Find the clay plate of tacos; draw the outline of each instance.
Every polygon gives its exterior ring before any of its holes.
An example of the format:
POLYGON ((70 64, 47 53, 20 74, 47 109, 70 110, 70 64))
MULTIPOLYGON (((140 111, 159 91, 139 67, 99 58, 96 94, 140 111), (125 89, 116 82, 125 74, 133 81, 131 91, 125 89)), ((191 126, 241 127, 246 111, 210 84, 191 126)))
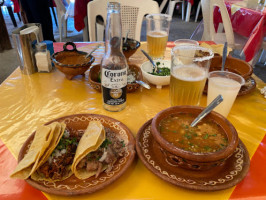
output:
POLYGON ((92 193, 104 188, 116 180, 127 170, 134 160, 135 152, 135 140, 130 130, 122 123, 117 120, 106 116, 94 114, 77 114, 56 119, 38 127, 25 142, 20 151, 18 159, 18 165, 10 176, 13 178, 25 179, 30 185, 44 192, 53 194, 66 196, 92 193))

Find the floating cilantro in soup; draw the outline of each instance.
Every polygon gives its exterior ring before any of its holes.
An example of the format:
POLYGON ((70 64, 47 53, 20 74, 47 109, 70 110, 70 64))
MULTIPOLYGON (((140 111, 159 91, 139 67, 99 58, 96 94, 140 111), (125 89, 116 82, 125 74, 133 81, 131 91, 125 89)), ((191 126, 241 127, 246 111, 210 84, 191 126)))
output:
POLYGON ((154 67, 153 72, 147 72, 150 74, 158 76, 169 76, 170 74, 170 69, 166 67, 164 67, 164 63, 156 62, 157 70, 157 72, 154 67))
POLYGON ((226 134, 223 130, 218 124, 211 120, 207 118, 205 118, 194 127, 190 127, 191 122, 195 119, 196 115, 195 116, 191 114, 185 113, 176 113, 178 114, 173 114, 165 118, 160 122, 159 127, 160 133, 164 139, 171 143, 177 147, 187 151, 201 153, 216 152, 221 150, 228 146, 228 140, 226 134))

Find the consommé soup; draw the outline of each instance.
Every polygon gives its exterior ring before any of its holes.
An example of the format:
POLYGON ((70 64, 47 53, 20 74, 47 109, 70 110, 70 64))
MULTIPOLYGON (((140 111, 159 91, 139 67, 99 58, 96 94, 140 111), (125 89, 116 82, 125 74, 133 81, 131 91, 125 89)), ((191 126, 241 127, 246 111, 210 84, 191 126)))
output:
POLYGON ((196 117, 197 116, 189 113, 176 113, 170 115, 162 120, 159 125, 160 134, 161 134, 163 138, 177 147, 187 151, 202 153, 215 152, 219 151, 225 148, 228 144, 228 139, 226 134, 220 126, 212 120, 207 118, 204 118, 194 127, 189 126, 196 117))

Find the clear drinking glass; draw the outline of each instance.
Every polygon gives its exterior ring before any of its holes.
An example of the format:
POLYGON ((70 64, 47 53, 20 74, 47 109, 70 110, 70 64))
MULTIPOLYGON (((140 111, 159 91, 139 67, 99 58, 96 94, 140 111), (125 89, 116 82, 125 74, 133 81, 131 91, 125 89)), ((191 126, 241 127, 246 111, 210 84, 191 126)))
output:
POLYGON ((211 59, 213 56, 213 52, 209 49, 204 48, 196 46, 176 46, 172 49, 171 53, 172 61, 171 66, 170 89, 170 102, 171 106, 182 105, 199 105, 202 94, 208 74, 209 67, 211 59))
POLYGON ((234 102, 239 91, 241 87, 245 82, 244 78, 237 74, 231 72, 225 71, 214 71, 209 73, 208 80, 207 104, 211 103, 211 102, 214 98, 220 94, 222 95, 224 100, 213 110, 221 114, 225 117, 228 115, 234 102))
POLYGON ((172 18, 170 15, 164 14, 151 14, 146 16, 147 26, 147 38, 148 52, 150 56, 154 59, 162 59, 164 56, 168 39, 170 24, 172 18))
POLYGON ((188 45, 199 46, 199 45, 198 41, 189 39, 179 39, 174 41, 175 46, 186 45, 188 45))

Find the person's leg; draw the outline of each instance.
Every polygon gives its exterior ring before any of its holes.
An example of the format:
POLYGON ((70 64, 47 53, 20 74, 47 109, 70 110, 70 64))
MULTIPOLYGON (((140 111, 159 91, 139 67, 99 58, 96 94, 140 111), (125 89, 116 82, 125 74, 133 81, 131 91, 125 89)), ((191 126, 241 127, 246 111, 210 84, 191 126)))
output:
POLYGON ((42 25, 42 29, 43 35, 44 40, 49 40, 56 41, 54 40, 53 31, 53 26, 49 8, 49 5, 47 0, 21 0, 21 4, 27 15, 28 21, 30 23, 39 23, 42 25))
POLYGON ((26 13, 27 21, 29 23, 34 23, 34 19, 32 15, 32 13, 30 7, 28 5, 28 0, 20 0, 22 8, 24 13, 26 13))

